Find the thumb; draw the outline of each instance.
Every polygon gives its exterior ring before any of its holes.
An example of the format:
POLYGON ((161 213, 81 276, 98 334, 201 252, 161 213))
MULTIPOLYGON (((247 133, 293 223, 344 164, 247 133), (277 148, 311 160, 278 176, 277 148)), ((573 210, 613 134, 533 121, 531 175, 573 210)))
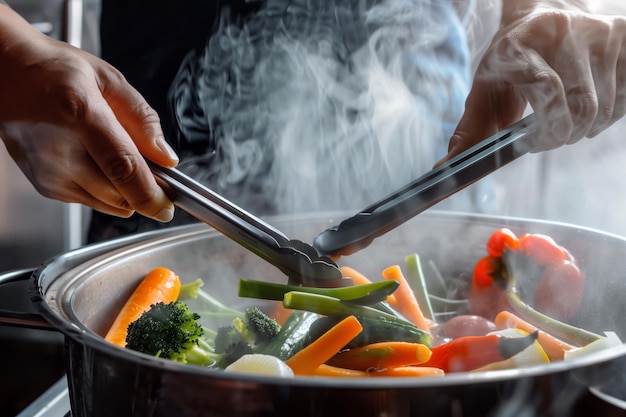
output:
POLYGON ((490 83, 486 81, 475 81, 465 103, 465 111, 449 141, 448 154, 435 164, 435 166, 441 165, 455 156, 513 123, 522 117, 525 106, 525 100, 514 91, 512 87, 497 83, 490 83))
POLYGON ((162 166, 173 167, 178 163, 179 159, 174 151, 165 140, 158 114, 147 102, 141 94, 136 90, 112 67, 107 66, 105 70, 100 72, 100 83, 106 85, 103 89, 103 95, 120 123, 124 127, 142 155, 146 158, 162 166), (111 73, 119 75, 113 77, 111 73))

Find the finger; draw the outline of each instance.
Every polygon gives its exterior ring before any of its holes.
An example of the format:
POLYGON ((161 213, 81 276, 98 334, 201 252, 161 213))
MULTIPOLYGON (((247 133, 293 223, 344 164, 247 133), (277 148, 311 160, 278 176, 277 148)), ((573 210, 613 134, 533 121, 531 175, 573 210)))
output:
POLYGON ((87 117, 89 122, 83 133, 83 145, 100 169, 118 191, 131 208, 143 215, 161 221, 169 221, 173 217, 174 207, 158 184, 142 156, 124 128, 119 124, 104 99, 95 99, 94 105, 90 106, 88 111, 93 111, 87 117))
POLYGON ((101 71, 99 81, 102 94, 120 123, 135 143, 141 154, 150 160, 162 166, 174 167, 180 159, 166 141, 163 133, 158 114, 148 104, 141 94, 126 82, 122 74, 112 68, 107 67, 107 71, 101 71))
POLYGON ((95 163, 88 155, 72 155, 67 158, 72 162, 64 165, 57 163, 50 165, 49 160, 40 157, 44 152, 35 154, 32 160, 34 164, 22 163, 19 166, 39 193, 46 197, 66 202, 83 204, 96 210, 121 217, 129 217, 134 211, 95 163))
MULTIPOLYGON (((112 205, 108 204, 98 197, 95 196, 86 190, 76 185, 76 188, 70 188, 70 193, 65 201, 71 203, 78 203, 91 208, 94 210, 117 217, 126 218, 130 217, 135 211, 131 209, 118 207, 120 205, 112 205)), ((123 206, 129 206, 126 202, 123 206)))
POLYGON ((120 217, 130 217, 134 212, 110 183, 102 176, 97 180, 89 181, 90 175, 86 175, 86 170, 81 170, 81 175, 70 177, 81 180, 88 186, 86 187, 75 181, 66 181, 62 179, 69 178, 60 173, 53 176, 49 176, 47 180, 39 180, 33 181, 33 185, 41 195, 61 201, 69 203, 76 203, 81 204, 101 212, 120 217))
POLYGON ((626 17, 614 17, 614 26, 615 36, 620 39, 619 54, 616 66, 616 91, 615 100, 612 118, 608 125, 611 125, 626 115, 626 52, 625 48, 626 40, 626 17))
POLYGON ((611 28, 612 22, 601 22, 595 31, 595 38, 590 47, 590 55, 591 69, 592 73, 598 100, 598 111, 595 119, 587 135, 588 137, 592 137, 596 136, 610 125, 613 119, 616 101, 617 75, 617 69, 618 61, 622 44, 622 37, 617 35, 611 28))
POLYGON ((573 123, 563 85, 559 76, 535 51, 528 50, 528 65, 510 73, 508 79, 515 87, 528 101, 534 112, 538 122, 539 135, 542 139, 540 144, 533 152, 549 150, 559 147, 566 143, 569 139, 573 130, 573 123))
POLYGON ((448 149, 449 153, 440 163, 453 157, 477 143, 517 121, 523 113, 526 101, 508 85, 503 83, 485 81, 478 78, 474 83, 466 101, 465 111, 458 124, 450 140, 448 149))
POLYGON ((89 206, 97 210, 106 212, 113 215, 112 211, 126 214, 122 217, 128 217, 134 210, 132 206, 126 201, 124 197, 106 176, 101 171, 95 161, 87 155, 76 166, 80 166, 80 171, 69 178, 74 178, 72 185, 76 193, 84 196, 89 194, 91 203, 89 206), (95 199, 97 206, 92 205, 95 199))
MULTIPOLYGON (((569 110, 573 124, 573 128, 570 135, 566 140, 566 143, 574 143, 585 137, 589 132, 598 114, 598 98, 592 70, 590 63, 590 41, 596 34, 587 30, 580 29, 575 34, 571 33, 562 38, 562 42, 552 65, 561 79, 566 96, 567 106, 565 110, 569 110)), ((560 109, 555 109, 553 115, 560 109)), ((594 29, 598 27, 594 25, 594 29)))
MULTIPOLYGON (((559 76, 544 59, 538 50, 535 37, 529 37, 528 33, 541 32, 546 28, 542 26, 536 27, 537 23, 530 22, 515 32, 510 33, 498 41, 485 56, 481 64, 484 68, 482 76, 486 81, 493 79, 509 86, 518 95, 528 102, 533 109, 537 119, 541 143, 533 152, 555 148, 561 146, 569 139, 572 129, 572 121, 562 82, 559 76)), ((503 112, 510 103, 503 102, 497 110, 503 112)), ((544 36, 549 38, 549 33, 544 36)))

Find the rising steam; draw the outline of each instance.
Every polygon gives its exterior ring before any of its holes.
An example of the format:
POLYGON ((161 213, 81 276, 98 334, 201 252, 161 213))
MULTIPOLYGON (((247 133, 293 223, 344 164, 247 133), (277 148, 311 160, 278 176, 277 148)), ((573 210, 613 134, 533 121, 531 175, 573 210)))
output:
POLYGON ((183 161, 180 168, 255 214, 279 213, 287 214, 325 210, 362 208, 427 171, 446 150, 448 139, 463 109, 463 102, 470 85, 470 60, 462 19, 447 2, 428 0, 293 0, 269 0, 257 11, 236 24, 225 14, 202 52, 188 55, 171 90, 171 100, 182 138, 202 151, 183 161))

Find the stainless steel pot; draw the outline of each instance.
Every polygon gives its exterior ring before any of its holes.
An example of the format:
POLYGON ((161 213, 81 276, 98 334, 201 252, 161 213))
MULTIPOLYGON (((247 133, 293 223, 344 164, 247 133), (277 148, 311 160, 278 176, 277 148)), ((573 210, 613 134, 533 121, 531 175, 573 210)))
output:
MULTIPOLYGON (((609 392, 615 397, 626 398, 616 387, 626 387, 626 345, 616 347, 574 360, 512 370, 454 374, 441 378, 400 379, 390 378, 345 379, 311 378, 282 379, 271 377, 245 376, 169 362, 112 346, 101 338, 119 309, 140 279, 153 267, 166 266, 176 271, 185 282, 201 277, 207 282, 204 288, 230 305, 243 308, 249 302, 236 297, 236 284, 239 277, 285 282, 278 270, 205 225, 192 225, 144 234, 86 247, 60 255, 29 274, 29 294, 39 314, 0 311, 1 321, 23 326, 40 327, 52 326, 65 335, 68 380, 74 417, 127 416, 428 416, 533 416, 624 415, 623 410, 599 400, 591 392, 609 392)), ((610 234, 559 223, 431 211, 423 214, 377 240, 369 247, 340 261, 376 278, 387 265, 403 262, 404 255, 414 252, 433 261, 447 277, 471 273, 475 261, 484 255, 484 243, 495 228, 506 226, 519 233, 528 232, 549 234, 569 248, 586 274, 588 285, 581 310, 572 323, 600 333, 611 329, 626 341, 626 240, 610 234)), ((320 215, 315 217, 272 219, 272 223, 292 237, 307 241, 345 216, 320 215)), ((4 282, 24 278, 22 273, 5 275, 4 282)))

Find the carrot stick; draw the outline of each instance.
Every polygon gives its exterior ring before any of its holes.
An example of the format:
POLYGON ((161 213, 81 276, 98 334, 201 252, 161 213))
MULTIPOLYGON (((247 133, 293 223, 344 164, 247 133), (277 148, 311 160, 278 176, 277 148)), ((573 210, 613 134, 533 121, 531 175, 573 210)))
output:
POLYGON ((497 314, 495 318, 495 324, 499 329, 516 328, 524 331, 528 333, 532 333, 538 330, 538 336, 537 340, 544 350, 550 360, 563 360, 565 352, 574 348, 575 347, 561 340, 550 334, 538 329, 533 325, 510 312, 505 310, 497 314))
POLYGON ((342 320, 304 348, 296 353, 285 362, 293 371, 295 375, 310 375, 321 365, 327 361, 362 331, 362 327, 358 320, 353 316, 349 316, 342 320))
MULTIPOLYGON (((339 268, 344 278, 351 278, 354 284, 355 285, 368 284, 373 282, 369 278, 360 272, 353 268, 346 266, 342 266, 339 268)), ((396 297, 392 294, 387 297, 387 302, 392 305, 397 304, 396 297)))
POLYGON ((276 302, 272 308, 272 312, 271 312, 270 316, 275 319, 278 324, 282 326, 284 325, 288 317, 292 314, 293 310, 292 309, 288 309, 283 306, 282 302, 276 302))
POLYGON ((350 369, 342 368, 325 364, 322 364, 315 369, 311 374, 315 376, 334 377, 358 377, 360 378, 369 376, 368 372, 361 371, 350 369))
POLYGON ((397 280, 400 284, 394 293, 397 301, 397 306, 391 305, 396 308, 410 321, 423 331, 430 333, 429 322, 424 316, 414 294, 399 265, 392 265, 383 270, 382 273, 383 279, 388 280, 397 280))
POLYGON ((445 372, 441 369, 436 367, 418 366, 403 366, 397 367, 384 369, 372 372, 369 372, 370 376, 377 377, 417 377, 440 376, 444 376, 445 372))
POLYGON ((150 309, 151 305, 161 302, 167 303, 176 301, 180 292, 181 284, 179 277, 172 271, 166 268, 158 267, 149 272, 134 291, 121 310, 115 320, 105 337, 106 340, 121 347, 125 347, 126 341, 127 329, 130 323, 136 320, 146 311, 150 309))
POLYGON ((414 377, 437 376, 445 376, 444 370, 434 367, 406 366, 382 369, 370 372, 349 369, 323 364, 313 371, 312 375, 326 377, 342 377, 346 378, 354 377, 358 378, 369 377, 414 377))
POLYGON ((405 342, 389 341, 390 342, 378 342, 339 352, 328 361, 327 364, 343 368, 365 371, 373 369, 391 368, 402 366, 416 365, 428 361, 431 355, 431 350, 426 346, 422 344, 405 342))
POLYGON ((372 282, 368 277, 353 268, 346 266, 342 266, 339 268, 344 278, 352 278, 354 285, 368 284, 372 282))

